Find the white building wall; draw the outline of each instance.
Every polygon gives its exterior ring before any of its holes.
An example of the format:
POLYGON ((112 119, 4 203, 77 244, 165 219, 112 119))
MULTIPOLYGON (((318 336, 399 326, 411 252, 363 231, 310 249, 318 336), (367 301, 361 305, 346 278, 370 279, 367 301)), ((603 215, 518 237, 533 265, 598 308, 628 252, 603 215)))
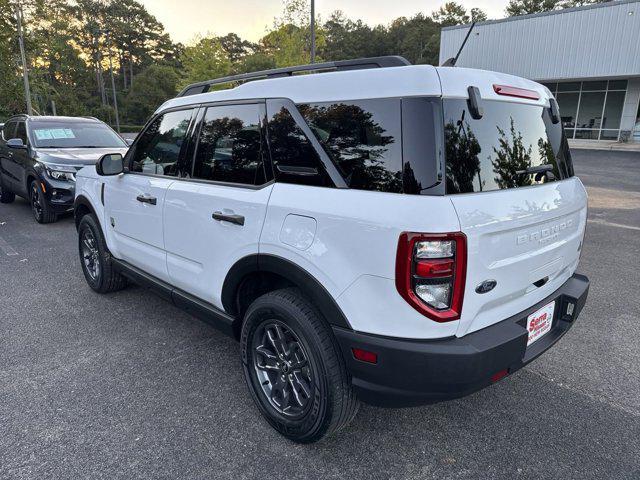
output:
MULTIPOLYGON (((557 80, 640 76, 640 0, 623 0, 608 3, 486 22, 478 23, 458 61, 459 66, 484 69, 508 73, 535 80, 557 80)), ((440 63, 455 56, 468 30, 468 25, 443 29, 441 36, 440 63)))

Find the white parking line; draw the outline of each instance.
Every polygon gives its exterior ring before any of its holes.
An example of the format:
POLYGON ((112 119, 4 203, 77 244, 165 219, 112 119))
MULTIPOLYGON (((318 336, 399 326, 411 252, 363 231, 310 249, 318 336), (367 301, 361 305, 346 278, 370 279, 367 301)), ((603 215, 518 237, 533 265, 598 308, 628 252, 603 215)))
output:
POLYGON ((8 256, 17 256, 18 252, 6 242, 6 240, 0 236, 0 251, 4 251, 4 253, 8 256))
POLYGON ((629 225, 610 222, 604 221, 606 220, 596 219, 589 219, 588 222, 602 225, 633 230, 640 231, 640 227, 633 226, 629 225))

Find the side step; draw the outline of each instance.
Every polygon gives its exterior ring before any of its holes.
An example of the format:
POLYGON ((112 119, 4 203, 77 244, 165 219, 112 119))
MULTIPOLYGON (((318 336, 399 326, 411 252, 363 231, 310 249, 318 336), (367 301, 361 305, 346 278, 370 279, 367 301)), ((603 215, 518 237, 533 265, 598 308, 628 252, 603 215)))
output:
POLYGON ((155 277, 135 267, 124 261, 112 257, 111 261, 116 270, 136 284, 149 289, 164 299, 172 303, 177 307, 210 324, 224 333, 236 339, 236 333, 234 327, 236 319, 232 316, 214 306, 155 277))

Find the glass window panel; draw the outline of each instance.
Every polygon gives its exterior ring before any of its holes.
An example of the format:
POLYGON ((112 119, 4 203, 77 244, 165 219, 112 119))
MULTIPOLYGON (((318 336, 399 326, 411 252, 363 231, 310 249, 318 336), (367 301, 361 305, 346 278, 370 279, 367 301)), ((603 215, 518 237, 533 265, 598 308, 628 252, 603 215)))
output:
POLYGON ((395 99, 347 101, 334 103, 304 104, 299 106, 300 111, 320 142, 336 164, 351 188, 398 193, 402 193, 401 108, 400 100, 395 99))
POLYGON ((576 117, 579 99, 579 93, 558 93, 556 100, 557 100, 559 107, 562 121, 565 128, 574 128, 575 126, 576 117))
POLYGON ((623 107, 626 92, 622 91, 612 91, 607 93, 604 116, 602 123, 602 128, 611 129, 618 129, 620 125, 623 107))
POLYGON ((556 92, 557 86, 558 84, 554 82, 555 83, 542 83, 542 85, 546 86, 551 92, 555 94, 556 92))
POLYGON ((577 122, 577 128, 590 129, 599 129, 602 121, 602 113, 605 97, 605 92, 583 92, 581 96, 580 105, 577 122))
POLYGON ((597 81, 583 82, 582 86, 582 90, 585 91, 603 91, 607 89, 607 82, 606 80, 604 81, 597 81))
POLYGON ((601 135, 601 140, 618 140, 618 138, 619 130, 602 130, 601 135))
POLYGON ((627 88, 627 80, 613 80, 609 81, 609 87, 608 85, 609 90, 626 90, 627 88))
POLYGON ((567 138, 569 139, 573 139, 575 131, 574 129, 566 129, 565 132, 567 138))
POLYGON ((562 82, 558 83, 558 92, 579 91, 580 89, 580 82, 562 82))
POLYGON ((208 108, 204 120, 197 149, 193 178, 224 182, 251 185, 260 185, 265 183, 265 179, 262 160, 262 130, 260 122, 261 115, 261 105, 238 105, 234 106, 222 106, 208 108))
POLYGON ((139 137, 132 155, 132 171, 143 173, 170 176, 183 176, 187 173, 179 164, 180 153, 186 142, 186 134, 191 118, 192 110, 181 110, 166 113, 156 118, 139 137))
POLYGON ((599 135, 599 130, 576 130, 576 133, 575 138, 578 139, 597 140, 599 135))

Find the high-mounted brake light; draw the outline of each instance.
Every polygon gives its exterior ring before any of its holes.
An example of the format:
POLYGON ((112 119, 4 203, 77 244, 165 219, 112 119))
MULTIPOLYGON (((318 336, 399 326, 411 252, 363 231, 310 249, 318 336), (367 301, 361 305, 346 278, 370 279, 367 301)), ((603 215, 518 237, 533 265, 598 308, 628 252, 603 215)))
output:
POLYGON ((534 100, 539 100, 540 96, 538 92, 531 90, 509 86, 493 84, 494 91, 499 95, 509 96, 513 97, 529 99, 534 100))
POLYGON ((401 296, 415 309, 424 315, 438 322, 445 322, 459 319, 462 308, 466 275, 466 236, 462 233, 432 234, 412 233, 406 232, 401 234, 399 241, 396 262, 396 287, 401 296))

